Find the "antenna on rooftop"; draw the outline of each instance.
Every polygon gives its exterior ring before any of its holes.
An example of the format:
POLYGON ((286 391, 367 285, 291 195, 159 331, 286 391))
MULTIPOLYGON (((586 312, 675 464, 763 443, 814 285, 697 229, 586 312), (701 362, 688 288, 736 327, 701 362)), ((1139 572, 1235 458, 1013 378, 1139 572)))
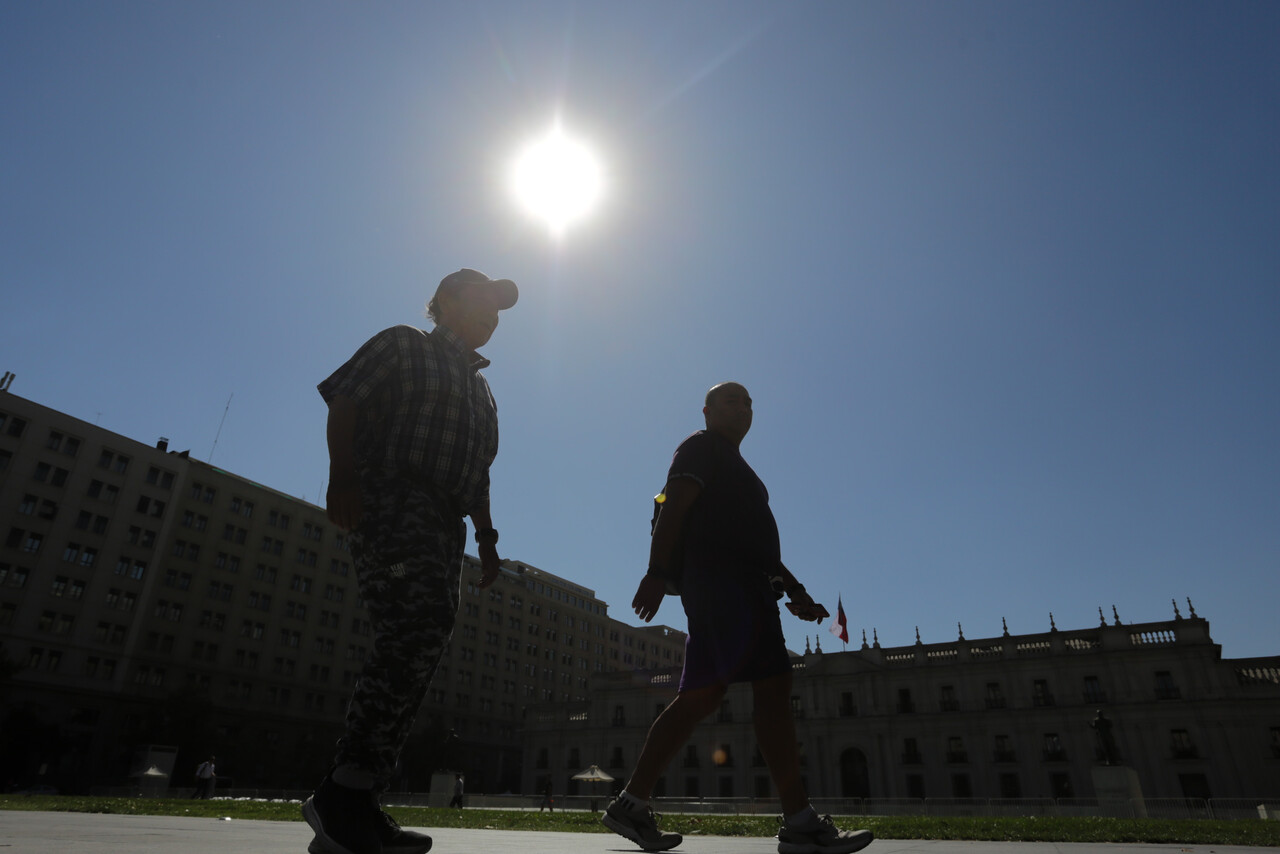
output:
POLYGON ((232 393, 229 397, 221 420, 207 461, 211 464, 214 451, 215 451, 222 428, 225 423, 226 417, 229 410, 230 403, 234 395, 232 393))

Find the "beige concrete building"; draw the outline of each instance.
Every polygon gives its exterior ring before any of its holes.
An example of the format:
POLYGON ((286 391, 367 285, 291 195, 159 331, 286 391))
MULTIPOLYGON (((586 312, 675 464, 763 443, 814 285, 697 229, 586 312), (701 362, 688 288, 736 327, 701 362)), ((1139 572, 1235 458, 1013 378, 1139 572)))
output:
MULTIPOLYGON (((1094 721, 1099 709, 1110 722, 1119 762, 1135 771, 1145 798, 1189 799, 1275 797, 1280 793, 1280 657, 1224 660, 1204 618, 1176 613, 1172 621, 1122 625, 1118 617, 1091 628, 902 647, 882 649, 878 643, 847 652, 809 652, 794 659, 793 702, 807 783, 815 797, 863 800, 881 812, 914 803, 992 799, 1008 804, 1033 800, 1063 802, 1097 798, 1093 772, 1105 761, 1094 721)), ((626 777, 654 717, 674 695, 680 671, 663 669, 647 674, 610 674, 595 682, 590 700, 532 709, 525 743, 525 790, 546 774, 555 780, 584 762, 597 762, 616 778, 626 777)), ((658 795, 672 799, 772 798, 772 785, 755 742, 748 686, 732 687, 719 713, 703 724, 660 782, 658 795)))
MULTIPOLYGON (((6 783, 48 782, 70 791, 127 777, 141 744, 177 745, 174 785, 185 786, 197 762, 214 752, 223 784, 293 788, 312 785, 330 760, 350 690, 372 640, 344 535, 326 521, 324 509, 168 449, 165 438, 149 446, 5 392, 0 392, 0 648, 5 663, 0 675, 0 771, 6 783)), ((425 790, 430 771, 443 762, 467 772, 469 792, 517 790, 521 780, 523 713, 533 703, 582 701, 594 680, 607 673, 681 664, 684 634, 666 627, 636 627, 614 620, 592 590, 518 561, 507 561, 500 582, 486 592, 477 588, 478 569, 466 572, 457 628, 404 757, 400 786, 425 790)))

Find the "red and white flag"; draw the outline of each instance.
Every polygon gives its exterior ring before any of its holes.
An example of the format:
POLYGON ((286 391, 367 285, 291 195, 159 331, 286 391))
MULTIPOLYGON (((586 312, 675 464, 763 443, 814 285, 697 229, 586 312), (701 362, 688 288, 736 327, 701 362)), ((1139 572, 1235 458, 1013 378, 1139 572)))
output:
POLYGON ((847 644, 849 639, 846 616, 842 604, 842 599, 838 596, 838 609, 836 619, 830 624, 830 632, 841 640, 842 642, 847 644))

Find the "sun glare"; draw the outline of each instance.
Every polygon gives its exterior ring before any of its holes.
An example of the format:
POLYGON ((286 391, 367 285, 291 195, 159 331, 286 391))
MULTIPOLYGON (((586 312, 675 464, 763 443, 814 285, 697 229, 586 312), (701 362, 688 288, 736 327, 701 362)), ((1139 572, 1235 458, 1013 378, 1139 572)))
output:
POLYGON ((519 203, 526 211, 546 224, 553 234, 560 236, 568 226, 589 214, 600 198, 603 184, 600 165, 594 154, 583 144, 569 137, 557 126, 545 136, 529 144, 516 159, 512 172, 512 187, 519 203))

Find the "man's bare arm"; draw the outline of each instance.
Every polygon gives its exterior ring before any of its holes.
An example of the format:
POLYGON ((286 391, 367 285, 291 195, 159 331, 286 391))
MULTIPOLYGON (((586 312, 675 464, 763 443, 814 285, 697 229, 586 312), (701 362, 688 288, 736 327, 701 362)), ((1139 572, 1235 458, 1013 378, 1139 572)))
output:
MULTIPOLYGON (((479 583, 480 588, 486 588, 493 584, 499 576, 501 562, 494 541, 482 538, 478 545, 478 552, 481 562, 481 579, 479 583)), ((469 514, 476 532, 493 529, 490 506, 487 500, 469 514)))
POLYGON ((689 509, 700 494, 702 487, 698 482, 689 478, 677 478, 668 482, 664 489, 665 499, 652 537, 649 570, 641 581, 632 603, 635 614, 648 623, 656 614, 665 596, 666 586, 665 576, 671 565, 689 509))

